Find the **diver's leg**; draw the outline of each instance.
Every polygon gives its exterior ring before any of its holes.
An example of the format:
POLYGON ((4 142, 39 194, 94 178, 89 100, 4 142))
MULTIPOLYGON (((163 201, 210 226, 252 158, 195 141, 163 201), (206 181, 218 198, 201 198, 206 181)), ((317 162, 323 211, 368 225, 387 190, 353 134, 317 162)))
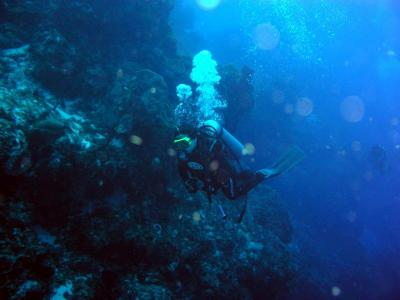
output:
POLYGON ((226 197, 232 200, 240 197, 245 195, 256 186, 266 179, 264 177, 252 172, 247 171, 242 173, 236 178, 231 178, 222 186, 222 190, 226 197))
POLYGON ((274 177, 279 175, 287 171, 295 166, 304 159, 304 153, 300 148, 296 147, 291 147, 285 154, 281 156, 278 160, 271 168, 267 168, 263 169, 257 171, 256 174, 258 174, 266 179, 274 177))
POLYGON ((221 187, 222 191, 226 197, 232 200, 236 199, 237 198, 236 193, 237 195, 236 189, 236 185, 232 178, 230 178, 225 182, 223 183, 221 187))
POLYGON ((238 193, 241 196, 248 193, 248 192, 254 188, 263 181, 264 181, 265 178, 256 173, 252 172, 249 172, 246 177, 238 180, 237 189, 238 193))

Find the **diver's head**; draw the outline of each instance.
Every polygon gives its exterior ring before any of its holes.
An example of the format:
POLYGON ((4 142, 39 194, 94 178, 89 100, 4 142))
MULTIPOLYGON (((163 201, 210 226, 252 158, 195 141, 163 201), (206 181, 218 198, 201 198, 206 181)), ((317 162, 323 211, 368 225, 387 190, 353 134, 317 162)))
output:
POLYGON ((207 138, 216 139, 214 138, 219 138, 222 134, 222 126, 217 121, 213 120, 207 120, 202 124, 200 125, 198 130, 200 134, 207 138))
POLYGON ((181 133, 176 136, 173 142, 173 147, 175 151, 179 152, 184 151, 191 152, 195 148, 197 143, 196 138, 193 138, 189 135, 185 133, 181 133))

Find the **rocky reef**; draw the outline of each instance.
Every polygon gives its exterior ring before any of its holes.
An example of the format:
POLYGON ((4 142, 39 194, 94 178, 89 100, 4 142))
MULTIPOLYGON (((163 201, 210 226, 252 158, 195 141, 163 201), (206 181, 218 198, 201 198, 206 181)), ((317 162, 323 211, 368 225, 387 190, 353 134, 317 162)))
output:
MULTIPOLYGON (((169 148, 174 132, 173 110, 176 105, 175 87, 178 82, 189 82, 191 59, 177 54, 173 35, 168 25, 168 17, 174 3, 169 0, 135 1, 121 0, 110 2, 100 0, 84 1, 71 0, 11 1, 0 1, 0 299, 256 299, 275 298, 284 293, 296 272, 296 263, 290 247, 291 227, 288 215, 275 191, 262 187, 249 195, 249 209, 242 224, 235 222, 242 203, 226 202, 229 220, 221 220, 216 207, 209 205, 202 195, 189 196, 181 185, 176 171, 174 153, 169 148)), ((251 69, 239 71, 233 67, 223 67, 220 91, 230 107, 226 114, 232 118, 252 108, 251 69)))

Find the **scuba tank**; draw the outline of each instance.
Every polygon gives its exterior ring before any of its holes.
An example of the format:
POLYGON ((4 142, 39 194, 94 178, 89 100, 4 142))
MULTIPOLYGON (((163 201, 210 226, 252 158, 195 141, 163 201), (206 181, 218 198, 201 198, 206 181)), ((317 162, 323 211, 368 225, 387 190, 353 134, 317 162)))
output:
POLYGON ((216 121, 212 120, 206 120, 203 124, 199 126, 199 132, 209 138, 213 138, 217 140, 221 140, 232 152, 236 159, 238 160, 242 157, 244 148, 243 144, 239 141, 231 134, 216 121))
MULTIPOLYGON (((238 140, 215 120, 208 120, 198 127, 198 132, 203 135, 207 138, 215 140, 208 151, 212 152, 213 148, 218 141, 221 141, 230 151, 236 161, 238 166, 238 170, 243 170, 243 155, 244 145, 238 140)), ((246 211, 247 203, 247 195, 245 195, 245 201, 242 209, 238 219, 238 223, 242 223, 241 222, 246 211)), ((221 204, 219 202, 218 207, 222 218, 224 219, 228 218, 221 204)), ((208 194, 209 200, 211 203, 211 194, 208 194)))

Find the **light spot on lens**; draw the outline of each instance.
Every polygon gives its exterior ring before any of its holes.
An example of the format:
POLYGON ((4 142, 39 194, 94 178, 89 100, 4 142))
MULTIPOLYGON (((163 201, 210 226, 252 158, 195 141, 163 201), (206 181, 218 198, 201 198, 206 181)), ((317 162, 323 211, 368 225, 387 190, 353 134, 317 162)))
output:
POLYGON ((118 69, 116 73, 117 78, 120 79, 123 77, 124 77, 124 73, 122 69, 118 69))
POLYGON ((392 141, 394 144, 398 144, 400 141, 400 133, 397 131, 394 131, 390 132, 390 133, 392 141))
POLYGON ((219 162, 217 160, 213 160, 209 165, 210 172, 211 171, 216 171, 219 167, 219 162))
POLYGON ((143 142, 142 138, 136 135, 132 135, 130 138, 130 142, 135 145, 141 145, 143 142))
POLYGON ((388 56, 395 57, 396 56, 396 52, 392 50, 388 50, 387 53, 388 56))
POLYGON ((351 145, 351 149, 355 152, 357 152, 361 151, 362 146, 360 142, 358 141, 353 141, 351 145))
POLYGON ((395 118, 392 118, 391 121, 391 125, 394 126, 398 126, 399 124, 399 120, 396 116, 395 118))
POLYGON ((196 0, 197 3, 200 8, 204 10, 212 10, 216 8, 220 5, 221 1, 222 0, 196 0))
POLYGON ((283 92, 279 90, 275 90, 272 95, 272 99, 273 103, 278 104, 280 104, 284 102, 285 100, 285 96, 284 92, 283 92))
POLYGON ((333 286, 331 291, 333 296, 337 297, 338 296, 341 294, 341 289, 339 287, 335 286, 333 286))
POLYGON ((154 87, 152 87, 151 89, 150 87, 150 92, 151 94, 155 94, 157 91, 158 90, 154 87))
POLYGON ((254 41, 258 48, 265 50, 271 50, 275 48, 276 48, 279 43, 280 39, 280 33, 278 29, 273 25, 269 23, 263 23, 258 25, 257 25, 254 31, 254 41))
POLYGON ((352 96, 345 98, 342 102, 340 108, 341 114, 342 116, 346 121, 355 123, 361 121, 363 118, 365 113, 365 109, 363 101, 357 96, 352 96))
POLYGON ((306 117, 310 115, 313 111, 313 102, 308 98, 304 97, 297 100, 295 109, 297 114, 301 116, 306 117))
POLYGON ((294 111, 294 105, 292 104, 286 104, 284 107, 284 112, 287 114, 292 114, 294 111))
POLYGON ((357 216, 356 212, 352 211, 348 212, 348 213, 346 217, 348 221, 352 223, 356 221, 357 217, 357 216))
POLYGON ((200 222, 201 218, 201 216, 200 212, 197 211, 193 213, 192 217, 194 222, 196 223, 200 222))
POLYGON ((176 156, 176 151, 174 149, 170 148, 167 150, 167 154, 172 157, 176 156))
POLYGON ((254 145, 250 143, 246 143, 244 146, 244 148, 242 150, 242 154, 245 155, 253 155, 255 152, 255 147, 254 145))

